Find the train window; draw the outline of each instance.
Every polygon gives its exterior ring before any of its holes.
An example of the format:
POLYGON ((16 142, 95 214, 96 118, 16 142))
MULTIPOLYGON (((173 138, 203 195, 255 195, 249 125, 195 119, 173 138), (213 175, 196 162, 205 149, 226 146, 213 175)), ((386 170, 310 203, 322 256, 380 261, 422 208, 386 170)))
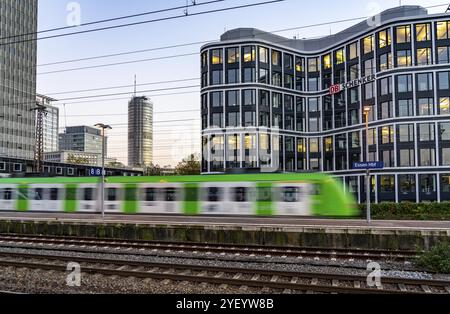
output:
POLYGON ((51 188, 50 191, 50 200, 54 201, 58 200, 59 189, 57 188, 51 188))
POLYGON ((259 203, 260 202, 267 202, 272 201, 272 189, 269 187, 259 187, 257 194, 259 203))
POLYGON ((218 202, 222 200, 221 193, 222 195, 222 190, 221 188, 213 187, 209 187, 211 188, 207 188, 207 201, 210 202, 218 202))
POLYGON ((287 203, 298 202, 300 201, 300 188, 296 187, 285 187, 283 188, 282 189, 282 197, 283 201, 287 203))
POLYGON ((237 202, 248 202, 248 188, 242 187, 238 187, 234 189, 234 201, 237 202))
POLYGON ((152 202, 156 201, 156 192, 154 188, 145 188, 144 191, 144 200, 147 202, 152 202))
POLYGON ((38 200, 36 201, 43 200, 43 189, 41 188, 36 188, 35 190, 34 188, 33 200, 38 200))
POLYGON ((116 201, 118 197, 118 189, 116 188, 108 188, 107 191, 107 201, 116 201))
POLYGON ((84 191, 84 195, 83 199, 86 201, 91 201, 95 200, 94 190, 96 189, 92 188, 85 188, 84 191))
POLYGON ((166 188, 165 191, 165 201, 168 202, 175 202, 176 200, 176 195, 177 189, 175 188, 166 188))
POLYGON ((3 192, 3 199, 6 200, 12 200, 12 189, 10 188, 5 188, 3 192))

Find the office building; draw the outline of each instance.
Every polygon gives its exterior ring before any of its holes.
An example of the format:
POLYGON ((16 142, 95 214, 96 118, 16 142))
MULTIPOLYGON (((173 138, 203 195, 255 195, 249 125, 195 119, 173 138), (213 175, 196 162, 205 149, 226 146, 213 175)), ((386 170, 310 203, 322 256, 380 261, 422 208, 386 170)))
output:
POLYGON ((153 102, 146 97, 134 97, 129 101, 128 108, 128 162, 130 167, 141 167, 143 168, 151 165, 153 161, 153 102))
POLYGON ((256 168, 263 172, 293 172, 312 171, 329 173, 341 179, 360 202, 365 202, 365 169, 354 169, 355 162, 382 161, 385 168, 372 171, 371 186, 372 200, 376 202, 389 201, 450 201, 450 14, 428 14, 427 10, 419 6, 402 6, 382 12, 378 18, 362 22, 334 35, 316 39, 290 39, 255 29, 241 28, 226 32, 218 42, 209 43, 201 48, 201 83, 202 139, 203 145, 202 172, 206 174, 256 168), (368 133, 365 124, 366 111, 369 122, 368 133))
POLYGON ((46 112, 44 116, 43 127, 44 128, 43 133, 44 134, 43 145, 44 153, 50 152, 54 152, 58 151, 59 147, 59 108, 52 106, 52 102, 57 100, 43 95, 37 94, 36 99, 37 103, 46 106, 46 112))
MULTIPOLYGON (((72 127, 67 127, 65 133, 59 134, 59 150, 64 151, 76 151, 90 153, 102 154, 102 141, 101 130, 93 127, 85 126, 70 126, 72 127)), ((105 137, 105 156, 107 156, 107 137, 105 137)))

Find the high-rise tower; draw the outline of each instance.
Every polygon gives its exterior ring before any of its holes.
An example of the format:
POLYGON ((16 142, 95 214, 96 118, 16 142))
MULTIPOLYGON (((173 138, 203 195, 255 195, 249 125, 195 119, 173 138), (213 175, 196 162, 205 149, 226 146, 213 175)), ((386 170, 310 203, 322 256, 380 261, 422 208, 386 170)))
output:
POLYGON ((35 140, 35 112, 30 110, 36 107, 36 41, 37 21, 38 0, 1 0, 0 5, 0 49, 0 103, 0 156, 5 157, 33 159, 35 140), (32 34, 24 36, 16 36, 22 34, 32 34))
POLYGON ((153 161, 153 103, 146 97, 140 97, 134 96, 130 101, 128 107, 128 162, 131 167, 142 167, 149 166, 153 161))

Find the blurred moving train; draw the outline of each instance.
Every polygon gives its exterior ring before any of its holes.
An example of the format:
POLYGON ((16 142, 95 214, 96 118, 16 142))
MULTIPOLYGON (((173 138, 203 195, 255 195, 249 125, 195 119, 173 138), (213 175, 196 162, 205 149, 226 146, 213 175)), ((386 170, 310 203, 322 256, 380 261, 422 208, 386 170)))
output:
MULTIPOLYGON (((356 203, 352 195, 346 192, 340 182, 327 175, 319 173, 293 174, 276 174, 184 176, 164 177, 108 177, 105 186, 105 213, 146 214, 225 215, 292 216, 328 216, 333 217, 358 215, 356 203)), ((99 212, 101 195, 98 177, 80 178, 0 178, 0 211, 66 212, 70 213, 79 212, 94 213, 99 212)))

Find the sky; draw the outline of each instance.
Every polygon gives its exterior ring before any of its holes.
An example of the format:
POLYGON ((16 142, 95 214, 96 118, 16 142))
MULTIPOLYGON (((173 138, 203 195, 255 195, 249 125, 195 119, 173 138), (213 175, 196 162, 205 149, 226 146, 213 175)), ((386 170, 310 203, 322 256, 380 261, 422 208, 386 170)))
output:
MULTIPOLYGON (((138 94, 150 96, 154 104, 154 161, 161 166, 176 166, 179 161, 193 153, 200 153, 200 87, 200 60, 199 53, 201 44, 77 62, 47 65, 51 63, 189 43, 219 40, 224 31, 240 27, 252 27, 267 31, 272 31, 359 17, 367 17, 400 4, 399 0, 370 1, 366 0, 324 0, 319 1, 287 0, 261 6, 168 20, 127 27, 63 37, 38 40, 37 92, 60 100, 54 104, 60 108, 60 128, 76 125, 94 125, 99 122, 112 125, 113 130, 109 131, 108 156, 127 164, 127 102, 132 95, 135 74, 138 84, 172 81, 168 82, 137 87, 138 94), (104 67, 54 73, 49 72, 107 64, 158 58, 183 54, 187 56, 104 67), (84 92, 75 91, 128 85, 128 87, 84 92), (92 98, 87 96, 121 94, 92 98)), ((42 31, 66 26, 78 18, 81 23, 182 6, 193 2, 184 0, 80 0, 76 2, 64 0, 39 0, 38 30, 42 31)), ((299 29, 276 33, 289 38, 305 38, 323 36, 338 32, 356 23, 358 21, 299 29)), ((84 27, 39 34, 39 37, 120 24, 184 15, 184 8, 173 11, 84 27)), ((225 0, 219 3, 188 8, 190 13, 262 2, 265 0, 225 0)), ((402 0, 402 5, 442 6, 430 9, 429 13, 443 13, 446 9, 444 0, 402 0)), ((201 3, 209 0, 196 0, 201 3)))

